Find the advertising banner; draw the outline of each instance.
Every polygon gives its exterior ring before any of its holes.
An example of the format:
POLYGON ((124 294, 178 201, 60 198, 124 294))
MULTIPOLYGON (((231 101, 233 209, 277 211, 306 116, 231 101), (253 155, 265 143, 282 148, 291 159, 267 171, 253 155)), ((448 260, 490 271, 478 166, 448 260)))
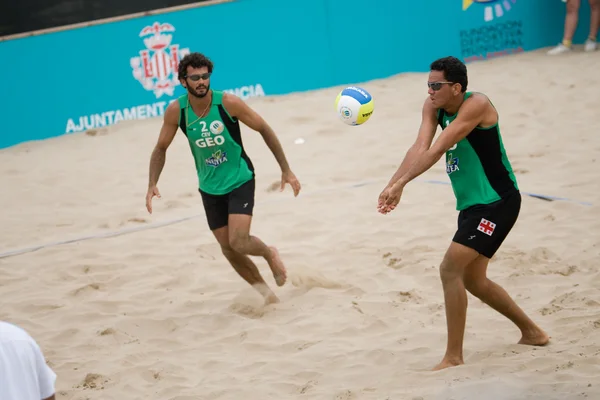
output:
POLYGON ((561 1, 539 0, 445 0, 411 1, 382 0, 369 4, 361 0, 306 0, 302 2, 283 2, 276 0, 239 0, 231 2, 0 42, 1 115, 3 122, 0 126, 0 149, 26 141, 37 140, 108 126, 126 120, 160 117, 170 102, 183 93, 177 74, 179 62, 189 52, 202 52, 213 60, 215 68, 211 82, 212 87, 232 92, 244 99, 260 96, 278 95, 382 78, 404 72, 426 72, 432 59, 452 54, 467 61, 492 58, 553 45, 559 41, 562 34, 565 6, 561 1))

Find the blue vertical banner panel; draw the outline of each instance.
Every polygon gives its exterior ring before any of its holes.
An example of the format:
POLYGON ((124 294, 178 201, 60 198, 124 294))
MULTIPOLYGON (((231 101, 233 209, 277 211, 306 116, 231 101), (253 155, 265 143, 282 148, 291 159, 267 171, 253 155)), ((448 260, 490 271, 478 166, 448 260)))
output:
POLYGON ((456 22, 460 48, 457 55, 467 62, 492 58, 533 50, 557 43, 557 39, 562 37, 565 7, 563 2, 559 0, 547 0, 543 1, 529 0, 462 0, 461 11, 456 22))
MULTIPOLYGON (((278 0, 238 0, 232 2, 4 41, 0 42, 0 118, 0 148, 111 125, 125 120, 161 117, 169 103, 185 92, 177 78, 178 62, 189 52, 202 52, 213 60, 215 68, 211 82, 212 87, 232 92, 244 99, 256 96, 278 95, 382 78, 404 72, 426 72, 432 59, 452 54, 468 62, 507 55, 553 45, 561 39, 566 5, 559 0, 375 0, 369 3, 362 0, 306 0, 302 2, 286 2, 278 0)), ((583 25, 589 19, 589 8, 583 8, 579 18, 583 25)))

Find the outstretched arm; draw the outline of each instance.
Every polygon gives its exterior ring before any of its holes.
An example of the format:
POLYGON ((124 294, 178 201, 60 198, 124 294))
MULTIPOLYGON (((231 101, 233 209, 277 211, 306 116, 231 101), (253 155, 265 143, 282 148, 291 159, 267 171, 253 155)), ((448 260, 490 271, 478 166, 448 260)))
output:
POLYGON ((486 108, 489 104, 486 98, 481 98, 478 96, 473 96, 465 101, 461 108, 461 111, 453 122, 446 127, 433 145, 419 156, 410 166, 407 170, 397 181, 397 182, 383 192, 380 196, 378 204, 378 209, 380 213, 386 214, 395 209, 400 200, 404 188, 406 184, 432 167, 442 156, 447 150, 470 133, 483 119, 486 112, 486 108))
POLYGON ((448 149, 468 135, 482 120, 485 115, 486 108, 489 104, 485 98, 475 96, 466 100, 455 120, 450 123, 443 131, 433 145, 426 151, 414 162, 405 174, 397 181, 395 185, 402 188, 409 182, 431 168, 444 154, 448 149))
POLYGON ((300 191, 301 185, 291 170, 280 142, 274 131, 262 117, 237 96, 225 93, 223 97, 223 104, 230 114, 238 119, 248 127, 260 133, 263 139, 273 154, 282 171, 281 190, 283 190, 287 182, 291 185, 296 197, 300 191))
POLYGON ((424 153, 430 148, 437 129, 437 121, 436 110, 428 97, 423 105, 422 114, 422 120, 416 140, 408 150, 401 164, 388 183, 387 187, 393 186, 408 170, 413 163, 424 153))

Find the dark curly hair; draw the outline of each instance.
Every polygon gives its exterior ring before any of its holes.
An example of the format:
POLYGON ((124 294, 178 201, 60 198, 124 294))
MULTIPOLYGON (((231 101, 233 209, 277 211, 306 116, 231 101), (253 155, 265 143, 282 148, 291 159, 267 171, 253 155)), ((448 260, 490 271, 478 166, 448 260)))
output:
POLYGON ((466 65, 456 57, 448 56, 436 60, 431 63, 430 68, 433 71, 440 71, 444 73, 444 77, 447 81, 461 84, 461 91, 464 92, 467 90, 468 83, 467 70, 466 65))
POLYGON ((207 67, 209 73, 212 73, 213 69, 213 63, 209 58, 202 54, 197 52, 192 53, 188 54, 180 61, 178 68, 178 77, 180 80, 185 79, 187 73, 187 69, 189 65, 193 68, 198 68, 207 67))

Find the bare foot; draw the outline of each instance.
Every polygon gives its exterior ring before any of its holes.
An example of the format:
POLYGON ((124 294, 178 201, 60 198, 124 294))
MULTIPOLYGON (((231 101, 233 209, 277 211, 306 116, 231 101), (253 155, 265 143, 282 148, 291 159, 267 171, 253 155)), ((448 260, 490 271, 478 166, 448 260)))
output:
POLYGON ((538 328, 538 330, 531 332, 523 333, 522 337, 518 343, 519 344, 535 346, 546 346, 549 342, 549 336, 542 330, 538 328))
POLYGON ((264 305, 267 306, 265 305, 275 304, 280 302, 279 298, 273 293, 269 294, 271 295, 266 296, 264 300, 265 300, 264 305))
POLYGON ((463 363, 465 362, 461 359, 448 359, 444 357, 444 358, 437 366, 432 369, 432 371, 436 371, 465 364, 463 363))
POLYGON ((258 283, 253 285, 253 286, 262 296, 264 300, 264 306, 275 303, 279 303, 279 299, 275 294, 268 286, 266 283, 258 283))
POLYGON ((271 260, 269 263, 270 268, 271 268, 275 281, 278 286, 282 286, 286 283, 287 275, 286 270, 277 250, 275 247, 269 247, 271 254, 271 260))

